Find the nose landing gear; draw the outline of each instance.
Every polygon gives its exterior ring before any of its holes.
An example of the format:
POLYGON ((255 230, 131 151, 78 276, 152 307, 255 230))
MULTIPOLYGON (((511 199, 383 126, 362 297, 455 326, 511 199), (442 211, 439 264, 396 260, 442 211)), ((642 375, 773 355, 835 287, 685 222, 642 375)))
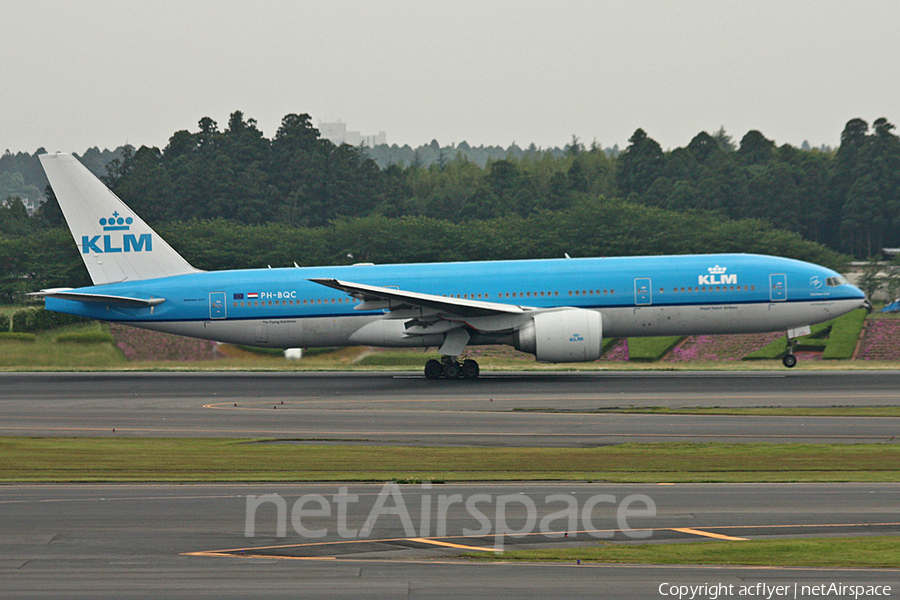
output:
POLYGON ((788 368, 792 368, 796 366, 798 360, 794 354, 794 349, 797 344, 797 339, 789 339, 788 342, 787 353, 783 356, 782 361, 784 366, 788 368))
POLYGON ((434 359, 428 360, 423 371, 427 379, 435 380, 440 378, 453 379, 461 378, 468 379, 477 379, 481 371, 478 364, 475 360, 468 359, 460 363, 456 357, 448 356, 442 356, 440 361, 434 359))

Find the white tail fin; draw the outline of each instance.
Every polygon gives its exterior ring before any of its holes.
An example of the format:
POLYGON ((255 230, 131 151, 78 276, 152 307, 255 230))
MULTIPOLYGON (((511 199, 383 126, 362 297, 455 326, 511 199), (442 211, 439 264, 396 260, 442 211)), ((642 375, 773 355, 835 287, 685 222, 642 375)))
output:
POLYGON ((71 154, 56 153, 40 155, 40 160, 92 280, 95 285, 163 277, 198 272, 84 166, 71 154))

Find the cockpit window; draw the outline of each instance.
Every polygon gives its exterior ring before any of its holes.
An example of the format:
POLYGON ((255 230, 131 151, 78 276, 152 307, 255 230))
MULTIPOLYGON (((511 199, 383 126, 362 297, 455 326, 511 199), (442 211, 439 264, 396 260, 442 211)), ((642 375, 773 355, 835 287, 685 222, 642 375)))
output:
POLYGON ((847 280, 844 277, 838 276, 836 277, 830 277, 826 279, 827 286, 831 287, 835 287, 848 284, 847 280))

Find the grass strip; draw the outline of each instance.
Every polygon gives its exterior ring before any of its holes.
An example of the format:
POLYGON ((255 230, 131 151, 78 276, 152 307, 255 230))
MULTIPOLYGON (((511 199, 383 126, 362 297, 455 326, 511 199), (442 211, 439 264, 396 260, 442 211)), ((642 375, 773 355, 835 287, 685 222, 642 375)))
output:
POLYGON ((470 558, 485 560, 542 562, 577 562, 648 564, 687 564, 804 567, 900 568, 900 545, 897 537, 879 536, 875 537, 798 538, 781 540, 711 541, 670 544, 648 544, 632 545, 605 543, 587 547, 507 551, 501 554, 483 553, 465 554, 470 558))
POLYGON ((809 417, 900 417, 900 407, 896 406, 796 407, 752 407, 736 408, 714 407, 685 407, 677 408, 654 406, 656 407, 604 407, 591 410, 572 410, 552 408, 515 408, 512 412, 533 412, 585 414, 611 413, 616 414, 651 414, 684 415, 786 416, 809 417))
POLYGON ((171 438, 48 438, 0 437, 0 482, 134 482, 157 481, 177 482, 252 481, 554 481, 558 480, 604 482, 900 482, 900 445, 874 444, 705 444, 687 443, 625 444, 595 448, 530 448, 426 447, 291 443, 256 440, 171 438))
MULTIPOLYGON (((810 335, 799 338, 796 350, 823 350, 823 359, 849 359, 852 355, 867 315, 865 309, 858 309, 832 320, 812 326, 810 335), (827 338, 822 340, 819 336, 827 330, 827 338)), ((769 344, 745 356, 742 360, 762 360, 779 358, 787 352, 787 342, 786 338, 778 338, 769 344)))
POLYGON ((633 337, 628 339, 629 360, 635 362, 657 362, 683 338, 676 336, 668 336, 666 337, 633 337))
POLYGON ((857 309, 835 321, 828 339, 828 344, 824 350, 822 358, 826 360, 839 359, 850 359, 856 347, 867 314, 864 309, 857 309))

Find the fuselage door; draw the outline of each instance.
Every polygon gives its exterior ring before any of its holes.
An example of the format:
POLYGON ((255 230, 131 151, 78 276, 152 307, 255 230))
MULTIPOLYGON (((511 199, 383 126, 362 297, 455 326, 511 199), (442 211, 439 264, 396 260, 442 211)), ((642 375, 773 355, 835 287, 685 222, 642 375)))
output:
POLYGON ((786 280, 786 274, 770 274, 770 301, 784 301, 787 299, 786 280))
POLYGON ((639 306, 644 306, 652 304, 651 278, 635 278, 635 304, 639 306))
POLYGON ((210 319, 225 319, 227 315, 226 312, 226 292, 213 292, 209 294, 209 301, 210 319))

